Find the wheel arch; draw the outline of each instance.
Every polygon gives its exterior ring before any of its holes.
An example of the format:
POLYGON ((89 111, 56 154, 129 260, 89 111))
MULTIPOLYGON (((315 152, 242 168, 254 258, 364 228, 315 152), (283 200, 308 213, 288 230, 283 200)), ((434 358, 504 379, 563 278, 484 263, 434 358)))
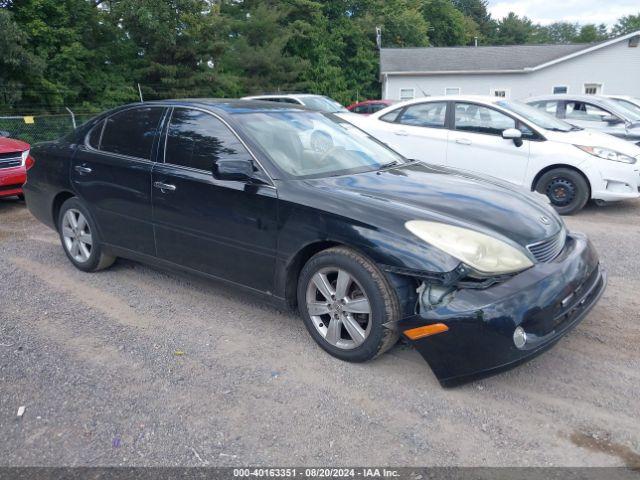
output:
POLYGON ((577 173, 582 176, 586 183, 588 188, 588 197, 590 200, 592 193, 592 186, 590 181, 586 174, 581 170, 571 165, 558 163, 558 164, 549 165, 538 172, 534 178, 531 184, 531 190, 535 191, 537 184, 542 176, 548 172, 557 169, 566 169, 571 170, 577 173))
POLYGON ((61 208, 65 201, 76 196, 72 191, 65 190, 58 193, 53 199, 51 209, 51 217, 56 230, 58 230, 58 219, 61 208))
MULTIPOLYGON (((295 309, 297 306, 297 291, 299 275, 302 269, 309 259, 318 253, 331 248, 338 247, 343 247, 348 248, 368 259, 375 264, 377 263, 373 258, 364 251, 347 243, 333 240, 323 240, 308 244, 297 252, 285 267, 285 299, 288 308, 295 309)), ((402 310, 405 314, 415 306, 415 291, 413 284, 414 279, 387 272, 381 270, 382 274, 387 278, 391 287, 395 290, 401 305, 402 310)))

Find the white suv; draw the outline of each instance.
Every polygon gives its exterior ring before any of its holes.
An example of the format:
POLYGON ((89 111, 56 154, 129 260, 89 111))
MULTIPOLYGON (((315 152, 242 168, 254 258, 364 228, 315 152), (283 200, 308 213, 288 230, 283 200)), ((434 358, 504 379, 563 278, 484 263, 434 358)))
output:
POLYGON ((422 161, 500 178, 547 195, 559 214, 570 214, 580 210, 590 198, 602 202, 635 198, 639 197, 640 171, 640 148, 632 143, 605 134, 576 127, 523 103, 492 97, 460 96, 447 96, 416 99, 391 106, 368 117, 344 116, 346 120, 354 124, 407 157, 422 161))

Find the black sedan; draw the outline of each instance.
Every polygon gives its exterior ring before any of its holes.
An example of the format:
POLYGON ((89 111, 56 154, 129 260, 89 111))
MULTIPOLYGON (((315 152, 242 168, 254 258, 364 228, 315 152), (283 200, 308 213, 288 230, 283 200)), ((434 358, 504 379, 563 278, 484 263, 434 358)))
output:
POLYGON ((606 281, 594 248, 584 235, 569 232, 544 197, 490 180, 409 161, 339 118, 285 104, 244 101, 189 100, 127 105, 99 116, 61 140, 35 146, 31 153, 35 160, 24 189, 28 207, 35 217, 58 231, 66 255, 77 268, 89 272, 105 269, 119 256, 191 272, 227 282, 260 295, 279 306, 298 308, 312 337, 328 353, 345 361, 363 362, 384 353, 403 335, 422 354, 445 387, 509 368, 542 352, 581 320, 602 294, 606 281))

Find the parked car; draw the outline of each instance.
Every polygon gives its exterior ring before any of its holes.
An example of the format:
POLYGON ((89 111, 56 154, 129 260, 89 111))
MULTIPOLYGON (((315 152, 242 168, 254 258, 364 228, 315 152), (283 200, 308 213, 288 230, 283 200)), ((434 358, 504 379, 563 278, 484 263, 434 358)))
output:
POLYGON ((640 116, 640 98, 630 96, 618 95, 606 95, 607 98, 615 102, 620 104, 629 110, 633 111, 636 115, 640 116))
POLYGON ((579 127, 597 130, 632 142, 640 146, 640 115, 620 103, 604 97, 589 95, 565 95, 552 95, 533 97, 526 100, 527 103, 571 124, 579 127))
POLYGON ((23 197, 23 192, 22 187, 26 179, 26 170, 32 166, 33 161, 29 154, 30 148, 29 144, 21 141, 0 136, 0 198, 14 196, 23 197))
POLYGON ((393 104, 395 102, 391 100, 365 100, 367 101, 358 102, 348 106, 347 109, 351 112, 364 115, 369 115, 381 110, 393 104))
POLYGON ((258 294, 281 307, 298 307, 310 335, 326 352, 342 360, 358 362, 372 359, 390 348, 401 334, 419 350, 444 386, 510 368, 543 352, 571 329, 589 312, 605 289, 606 277, 593 246, 584 235, 568 231, 558 214, 535 193, 408 160, 336 116, 272 102, 187 100, 150 102, 118 108, 93 119, 64 139, 34 146, 35 163, 24 186, 28 207, 35 217, 58 231, 65 254, 78 269, 89 272, 109 267, 118 256, 204 275, 258 294), (330 141, 303 147, 300 137, 312 130, 330 136, 330 141))
POLYGON ((640 171, 640 147, 605 134, 579 129, 522 103, 495 97, 448 96, 417 99, 394 105, 366 118, 351 116, 347 119, 407 157, 435 164, 492 176, 545 194, 559 213, 570 214, 580 210, 590 198, 602 201, 612 201, 639 197, 640 171))
POLYGON ((260 95, 243 97, 243 100, 257 100, 291 104, 303 106, 311 110, 328 113, 345 113, 349 111, 342 105, 336 101, 326 96, 311 94, 269 94, 267 95, 260 95))

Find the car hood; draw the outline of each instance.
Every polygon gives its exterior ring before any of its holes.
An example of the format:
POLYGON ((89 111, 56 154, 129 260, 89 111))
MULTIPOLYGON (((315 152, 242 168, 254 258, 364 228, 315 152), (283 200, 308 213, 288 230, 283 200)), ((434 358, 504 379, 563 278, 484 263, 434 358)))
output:
POLYGON ((481 177, 468 173, 414 162, 410 164, 380 171, 347 176, 308 180, 312 187, 323 190, 323 195, 336 196, 350 196, 349 204, 342 202, 344 212, 348 211, 351 216, 361 216, 357 220, 387 228, 392 224, 397 228, 410 220, 429 220, 461 226, 502 238, 509 243, 524 246, 551 237, 565 227, 563 221, 541 196, 493 178, 481 177), (358 204, 358 208, 347 208, 353 203, 358 204))
MULTIPOLYGON (((632 157, 636 157, 640 155, 640 148, 629 141, 598 131, 587 129, 574 131, 564 132, 545 131, 545 135, 548 139, 556 142, 583 146, 608 148, 632 157)), ((640 137, 640 130, 638 134, 640 137)))
POLYGON ((27 150, 30 148, 29 144, 18 140, 7 138, 0 138, 0 154, 5 153, 22 152, 27 150))

